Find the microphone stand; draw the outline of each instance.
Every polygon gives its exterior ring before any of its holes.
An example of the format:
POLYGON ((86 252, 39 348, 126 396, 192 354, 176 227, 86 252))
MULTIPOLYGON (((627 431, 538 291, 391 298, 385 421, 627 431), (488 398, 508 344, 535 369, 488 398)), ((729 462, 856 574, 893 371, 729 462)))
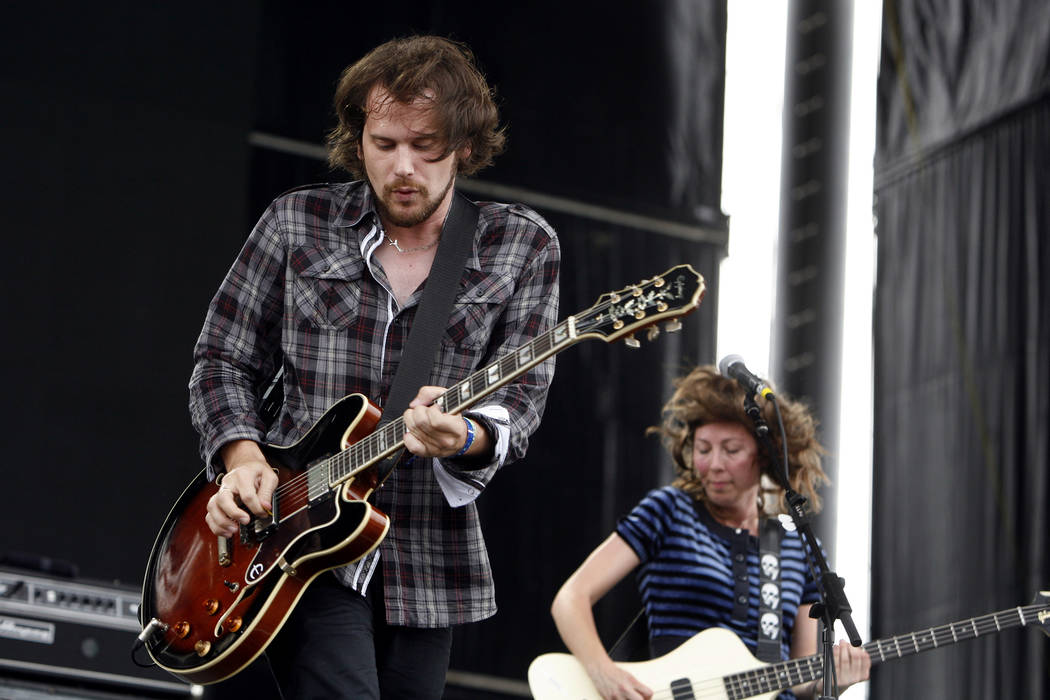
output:
MULTIPOLYGON (((841 621, 852 646, 861 646, 862 641, 850 614, 852 610, 844 591, 844 580, 831 571, 812 530, 810 517, 806 510, 806 499, 791 488, 786 453, 786 436, 781 432, 785 455, 781 464, 769 433, 769 428, 755 400, 755 392, 749 391, 745 396, 745 412, 753 422, 755 435, 765 449, 774 467, 771 471, 779 476, 780 486, 784 488, 790 514, 804 543, 811 570, 821 596, 821 602, 812 606, 809 616, 822 622, 823 691, 817 700, 832 700, 838 696, 836 687, 833 654, 835 620, 841 621)), ((772 401, 779 417, 779 408, 774 394, 768 391, 763 394, 772 401)))

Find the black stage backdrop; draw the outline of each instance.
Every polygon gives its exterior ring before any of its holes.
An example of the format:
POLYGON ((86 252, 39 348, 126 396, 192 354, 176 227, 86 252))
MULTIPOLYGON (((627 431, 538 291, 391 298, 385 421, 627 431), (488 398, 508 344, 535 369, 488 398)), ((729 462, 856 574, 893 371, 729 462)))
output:
MULTIPOLYGON (((1045 388, 1050 375, 1050 204, 1050 87, 1047 57, 1050 9, 1044 2, 970 2, 886 3, 879 99, 876 192, 879 243, 875 323, 875 410, 873 586, 873 637, 884 637, 980 615, 1030 602, 1037 591, 1050 589, 1050 481, 1048 477, 1050 400, 1045 388)), ((1033 698, 1050 696, 1050 642, 1033 630, 1015 629, 878 668, 872 683, 872 698, 1033 698)))
MULTIPOLYGON (((533 203, 558 229, 564 252, 561 316, 583 310, 603 294, 689 261, 707 278, 709 297, 676 335, 665 334, 636 351, 590 339, 560 355, 546 415, 525 462, 507 468, 480 502, 496 575, 500 612, 493 620, 458 630, 452 669, 523 681, 532 655, 560 648, 547 608, 558 585, 647 489, 669 480, 669 465, 643 428, 656 421, 672 378, 698 362, 714 362, 717 265, 725 251, 726 222, 719 209, 726 4, 667 0, 642 6, 603 7, 601 13, 547 1, 520 8, 476 2, 409 2, 384 11, 342 2, 181 3, 176 7, 133 2, 29 4, 8 7, 0 27, 0 87, 4 88, 3 179, 6 320, 4 371, 8 482, 0 515, 0 556, 70 562, 84 578, 138 584, 157 529, 174 499, 201 467, 185 404, 192 349, 209 299, 266 202, 287 187, 335 177, 299 146, 319 145, 331 123, 328 101, 340 70, 378 42, 415 31, 448 34, 472 45, 497 91, 511 137, 507 154, 474 185, 497 183, 559 197, 533 203), (273 135, 292 140, 291 155, 261 144, 273 135), (647 215, 649 219, 618 223, 616 212, 647 215), (596 216, 574 203, 604 206, 596 216)), ((614 638, 638 608, 627 584, 598 610, 603 635, 614 638)))

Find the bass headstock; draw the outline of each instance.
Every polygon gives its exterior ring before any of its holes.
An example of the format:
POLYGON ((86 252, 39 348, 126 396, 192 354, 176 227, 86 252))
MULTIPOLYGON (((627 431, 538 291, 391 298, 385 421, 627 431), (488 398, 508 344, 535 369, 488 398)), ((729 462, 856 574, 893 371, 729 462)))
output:
POLYGON ((629 347, 638 347, 641 343, 633 336, 637 331, 649 327, 648 340, 654 339, 659 332, 658 323, 666 320, 665 330, 669 332, 678 330, 681 326, 679 318, 693 311, 699 306, 706 290, 704 278, 687 263, 673 267, 662 274, 616 291, 603 294, 592 307, 575 316, 575 328, 578 336, 594 336, 609 342, 622 338, 629 347))
POLYGON ((1050 637, 1050 590, 1037 593, 1033 601, 1032 605, 1037 608, 1041 607, 1043 609, 1035 611, 1035 619, 1041 630, 1050 637))

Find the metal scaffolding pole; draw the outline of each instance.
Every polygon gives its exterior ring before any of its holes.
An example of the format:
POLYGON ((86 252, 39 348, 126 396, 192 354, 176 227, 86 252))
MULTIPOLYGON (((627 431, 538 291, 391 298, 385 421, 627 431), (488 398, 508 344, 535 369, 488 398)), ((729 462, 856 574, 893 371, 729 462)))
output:
MULTIPOLYGON (((820 422, 820 439, 828 450, 823 466, 833 482, 849 448, 838 445, 842 356, 843 299, 849 134, 850 83, 852 55, 852 0, 791 0, 788 12, 778 260, 778 271, 772 359, 773 372, 778 388, 806 402, 820 422)), ((832 561, 837 507, 832 488, 824 491, 824 510, 815 527, 832 561)))

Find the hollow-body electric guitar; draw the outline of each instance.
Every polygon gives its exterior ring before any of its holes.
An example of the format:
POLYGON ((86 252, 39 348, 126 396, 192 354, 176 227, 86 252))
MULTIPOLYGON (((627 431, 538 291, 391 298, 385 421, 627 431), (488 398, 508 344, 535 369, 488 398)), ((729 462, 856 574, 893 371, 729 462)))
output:
MULTIPOLYGON (((752 656, 742 641, 730 630, 712 628, 699 633, 671 652, 652 661, 628 662, 619 664, 655 692, 653 697, 704 700, 742 700, 755 697, 770 700, 782 690, 823 677, 823 662, 820 654, 766 665, 752 656)), ((1036 626, 1050 636, 1050 591, 1042 591, 1031 604, 864 644, 874 664, 957 643, 1018 626, 1036 626)), ((551 653, 536 657, 528 671, 528 681, 534 700, 600 700, 600 696, 580 663, 569 653, 551 653)))
MULTIPOLYGON (((401 416, 377 428, 381 411, 363 395, 351 394, 330 407, 302 438, 288 447, 262 445, 264 455, 280 476, 269 517, 253 519, 235 538, 216 537, 205 524, 207 502, 217 489, 202 470, 178 499, 161 528, 147 564, 140 615, 144 647, 160 667, 191 683, 206 684, 224 680, 254 661, 278 631, 309 584, 321 572, 353 562, 377 547, 391 526, 388 517, 366 501, 379 485, 378 466, 403 451, 404 424, 401 416)), ((567 319, 447 390, 434 402, 447 413, 458 413, 537 364, 585 338, 599 338, 609 342, 621 338, 631 346, 639 345, 633 333, 647 326, 650 340, 660 331, 656 325, 666 319, 668 331, 681 327, 678 318, 697 308, 705 292, 704 278, 688 265, 679 265, 653 278, 602 296, 592 307, 567 319)))

